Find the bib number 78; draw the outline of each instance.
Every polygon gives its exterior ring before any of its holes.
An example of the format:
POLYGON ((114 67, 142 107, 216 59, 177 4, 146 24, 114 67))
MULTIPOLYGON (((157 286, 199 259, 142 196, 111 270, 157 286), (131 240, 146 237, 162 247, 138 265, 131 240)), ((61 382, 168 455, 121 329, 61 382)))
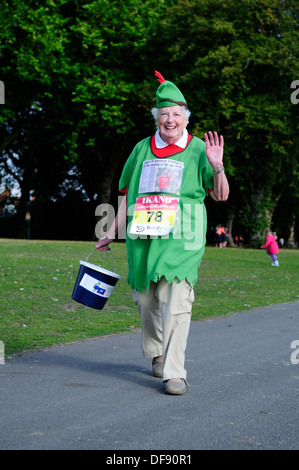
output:
POLYGON ((154 220, 156 222, 162 222, 163 218, 163 212, 159 210, 157 211, 147 211, 147 222, 149 223, 153 221, 154 220))

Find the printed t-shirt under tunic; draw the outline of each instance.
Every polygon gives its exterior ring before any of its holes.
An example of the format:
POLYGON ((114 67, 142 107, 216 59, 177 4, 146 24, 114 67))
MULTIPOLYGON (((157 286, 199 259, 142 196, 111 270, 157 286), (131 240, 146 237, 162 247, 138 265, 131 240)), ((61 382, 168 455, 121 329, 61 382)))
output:
MULTIPOLYGON (((197 273, 204 251, 206 240, 206 232, 207 220, 204 199, 213 186, 213 173, 212 168, 206 157, 206 143, 197 137, 191 137, 184 149, 178 149, 176 153, 164 158, 158 157, 153 136, 144 139, 135 146, 124 167, 119 183, 120 191, 126 190, 128 206, 128 226, 126 239, 128 256, 128 282, 132 288, 142 292, 144 287, 148 290, 151 281, 157 282, 163 275, 170 284, 176 277, 181 281, 186 278, 192 286, 197 282, 197 273), (158 192, 139 193, 139 186, 144 161, 149 165, 158 160, 164 160, 166 165, 171 160, 184 165, 179 194, 173 194, 179 197, 178 208, 178 215, 174 230, 165 236, 139 236, 128 233, 132 222, 137 197, 141 195, 154 195, 158 192)), ((159 194, 163 194, 163 189, 159 188, 159 194)))

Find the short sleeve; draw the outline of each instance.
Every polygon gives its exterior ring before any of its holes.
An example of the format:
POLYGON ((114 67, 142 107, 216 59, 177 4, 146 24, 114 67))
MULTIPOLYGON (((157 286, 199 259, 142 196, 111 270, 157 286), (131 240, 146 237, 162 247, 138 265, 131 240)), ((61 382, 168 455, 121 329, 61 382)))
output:
POLYGON ((126 192, 128 186, 130 182, 130 177, 132 174, 134 160, 133 156, 134 152, 134 149, 133 151, 127 160, 124 166, 119 182, 119 191, 124 192, 126 192))
POLYGON ((137 144, 136 145, 133 149, 124 166, 123 169, 119 182, 119 191, 124 192, 128 192, 134 170, 137 163, 138 157, 144 145, 148 144, 149 138, 147 138, 137 144))

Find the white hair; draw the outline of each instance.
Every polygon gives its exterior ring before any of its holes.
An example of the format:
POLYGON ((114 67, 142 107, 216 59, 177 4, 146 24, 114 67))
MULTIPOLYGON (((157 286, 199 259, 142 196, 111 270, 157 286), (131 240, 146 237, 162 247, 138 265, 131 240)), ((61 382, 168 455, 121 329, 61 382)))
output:
MULTIPOLYGON (((185 105, 181 106, 183 110, 185 118, 187 119, 187 123, 189 122, 189 118, 191 113, 185 105)), ((151 112, 154 118, 155 122, 156 122, 158 118, 158 114, 159 108, 155 108, 155 107, 151 109, 151 112)))

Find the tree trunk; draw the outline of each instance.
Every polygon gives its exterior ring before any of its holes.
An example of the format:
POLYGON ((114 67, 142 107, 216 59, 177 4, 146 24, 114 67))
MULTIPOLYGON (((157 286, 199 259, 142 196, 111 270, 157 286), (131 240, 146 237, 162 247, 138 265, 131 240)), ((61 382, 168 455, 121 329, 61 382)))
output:
POLYGON ((228 245, 231 246, 235 246, 232 235, 233 226, 234 212, 234 205, 228 207, 227 220, 226 226, 227 228, 227 235, 228 245))
POLYGON ((289 248, 296 248, 295 231, 295 215, 293 214, 291 218, 289 229, 289 236, 286 245, 289 248))
POLYGON ((18 228, 17 237, 23 239, 30 238, 30 209, 29 204, 30 191, 29 182, 26 176, 26 172, 25 172, 23 181, 21 183, 21 192, 20 203, 18 209, 18 228))

